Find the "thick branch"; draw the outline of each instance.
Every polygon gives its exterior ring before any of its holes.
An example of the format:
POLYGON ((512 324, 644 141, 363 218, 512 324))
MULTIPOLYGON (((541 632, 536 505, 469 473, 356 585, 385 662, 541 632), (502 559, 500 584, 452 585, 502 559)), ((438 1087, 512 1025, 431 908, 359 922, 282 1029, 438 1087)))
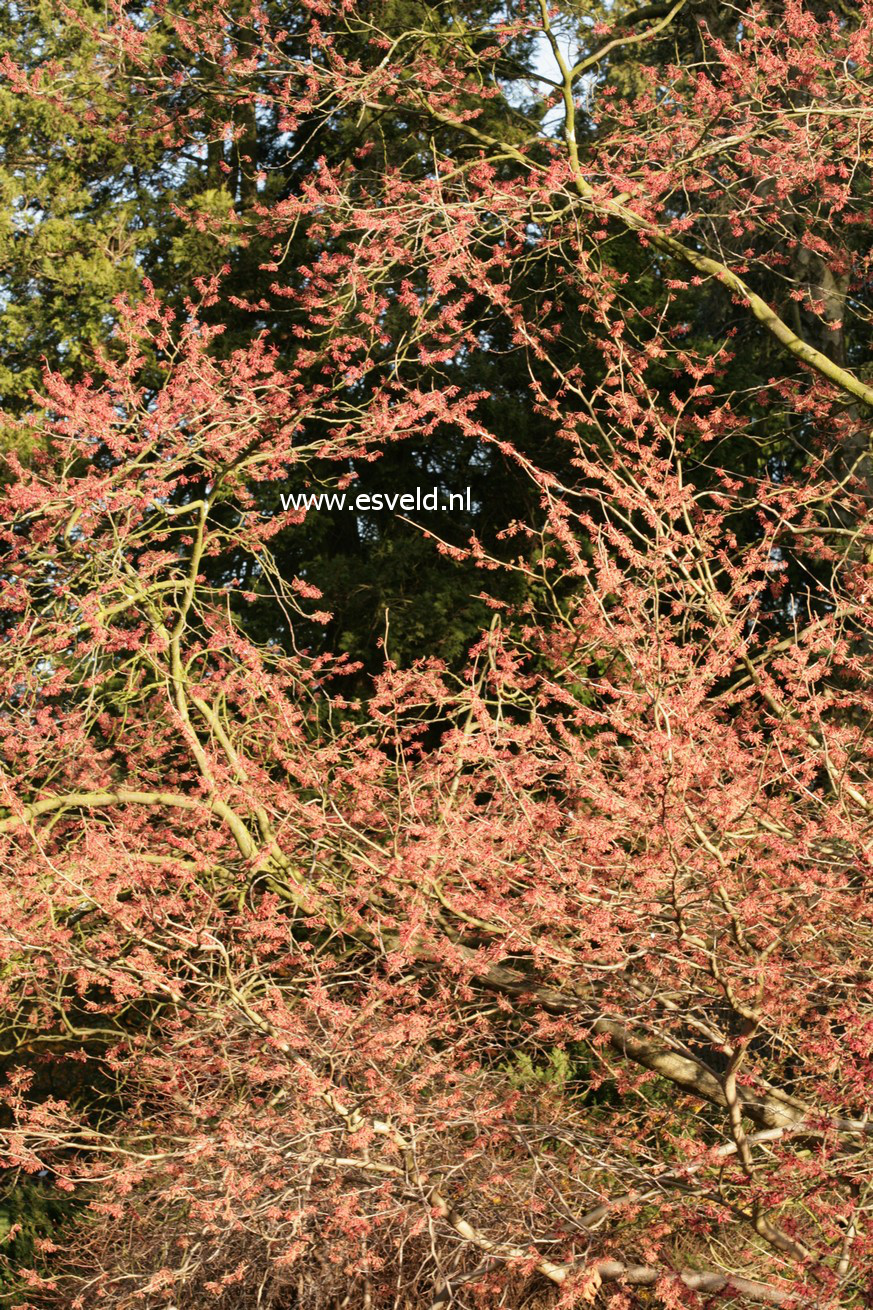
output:
MULTIPOLYGON (((623 198, 601 198, 584 176, 579 158, 574 123, 575 111, 569 70, 563 60, 567 75, 563 88, 566 119, 565 132, 577 192, 590 208, 599 214, 617 218, 625 227, 642 235, 654 245, 701 272, 713 277, 735 296, 746 303, 756 319, 794 356, 845 393, 873 407, 873 389, 860 381, 856 376, 798 337, 763 298, 759 296, 729 267, 709 254, 701 253, 680 241, 662 228, 627 207, 623 198)), ((448 116, 437 113, 428 105, 423 107, 441 122, 465 133, 481 144, 508 153, 529 169, 530 161, 522 151, 466 123, 459 123, 448 116)))
MULTIPOLYGON (((626 1025, 617 1019, 599 1017, 590 1025, 593 1034, 607 1036, 611 1047, 619 1054, 654 1072, 690 1093, 722 1108, 728 1108, 722 1082, 703 1064, 668 1048, 655 1040, 634 1035, 626 1025)), ((784 1128, 827 1123, 830 1128, 847 1134, 866 1135, 873 1133, 873 1124, 861 1119, 835 1118, 817 1111, 812 1107, 771 1089, 762 1096, 756 1096, 745 1087, 737 1087, 737 1096, 744 1114, 762 1128, 784 1128)), ((519 998, 528 997, 553 1014, 578 1013, 581 1018, 590 1003, 584 998, 539 985, 515 971, 495 966, 477 979, 480 985, 502 994, 519 998)))
POLYGON ((162 806, 192 811, 203 810, 213 813, 227 824, 242 856, 252 858, 257 849, 245 825, 229 806, 217 797, 200 800, 170 792, 158 791, 142 791, 119 788, 112 790, 100 790, 77 792, 43 798, 0 820, 0 834, 28 825, 34 819, 46 814, 66 809, 100 809, 119 804, 162 806))

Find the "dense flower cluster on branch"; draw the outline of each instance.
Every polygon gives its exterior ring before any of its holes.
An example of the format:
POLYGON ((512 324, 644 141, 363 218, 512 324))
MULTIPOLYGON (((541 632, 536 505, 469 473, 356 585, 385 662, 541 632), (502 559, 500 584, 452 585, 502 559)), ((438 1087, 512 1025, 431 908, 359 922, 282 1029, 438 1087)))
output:
MULTIPOLYGON (((4 55, 5 93, 85 139, 92 124, 170 170, 203 160, 210 186, 172 202, 179 230, 138 290, 117 286, 106 310, 114 325, 83 372, 58 351, 29 405, 8 404, 2 485, 0 887, 3 1170, 68 1197, 64 1218, 8 1263, 10 1305, 38 1307, 463 1307, 523 1304, 755 1304, 840 1310, 868 1305, 873 1276, 871 922, 871 404, 868 368, 872 6, 744 5, 717 25, 703 4, 593 6, 587 24, 576 6, 411 6, 303 3, 292 9, 245 3, 71 9, 64 22, 95 56, 86 90, 62 60, 4 55), (332 594, 305 552, 311 517, 279 506, 285 487, 353 486, 379 467, 419 469, 438 450, 441 470, 484 469, 480 514, 454 535, 429 520, 414 530, 439 565, 456 569, 479 609, 461 654, 397 658, 388 611, 375 670, 337 643, 332 594), (159 273, 200 248, 211 252, 179 295, 159 273)), ((360 521, 361 548, 385 529, 360 521)))

